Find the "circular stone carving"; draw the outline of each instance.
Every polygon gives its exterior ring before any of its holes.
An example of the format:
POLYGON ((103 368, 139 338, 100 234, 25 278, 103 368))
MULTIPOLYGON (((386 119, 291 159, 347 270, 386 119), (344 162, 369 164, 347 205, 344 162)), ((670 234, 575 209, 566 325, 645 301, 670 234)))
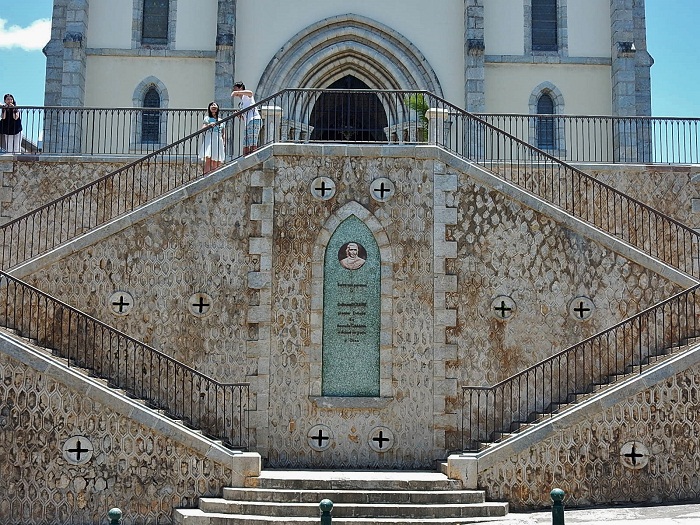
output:
POLYGON ((622 465, 628 468, 637 470, 643 468, 648 464, 649 458, 649 450, 645 445, 637 441, 626 442, 621 448, 620 457, 622 465))
POLYGON ((307 434, 307 440, 312 449, 319 451, 327 450, 331 445, 334 439, 333 433, 329 427, 321 424, 317 424, 311 428, 307 434))
POLYGON ((63 457, 70 463, 74 465, 79 465, 87 463, 91 458, 93 454, 93 446, 90 440, 84 436, 74 436, 67 439, 63 446, 63 457))
POLYGON ((130 293, 122 291, 116 291, 109 296, 107 304, 108 307, 113 314, 120 316, 124 316, 128 314, 133 307, 134 301, 132 296, 130 293))
POLYGON ((192 294, 188 301, 188 307, 191 314, 197 317, 205 317, 210 313, 213 301, 211 296, 203 292, 192 294))
POLYGON ((374 428, 370 432, 368 442, 370 448, 377 452, 385 452, 391 449, 394 444, 394 436, 392 431, 386 427, 379 426, 374 428))
POLYGON ((336 186, 334 181, 328 177, 322 176, 320 177, 316 177, 311 183, 310 190, 313 197, 324 201, 332 198, 336 192, 336 186))
POLYGON ((394 195, 395 187, 393 183, 390 179, 382 177, 374 180, 370 186, 370 194, 373 199, 379 202, 386 202, 394 195))
POLYGON ((504 295, 499 295, 492 300, 491 307, 491 312, 492 316, 499 320, 504 321, 512 317, 516 311, 516 303, 511 297, 504 295))
POLYGON ((569 304, 569 315, 573 318, 579 321, 586 321, 592 316, 595 306, 593 302, 590 298, 584 296, 580 296, 573 299, 569 304))

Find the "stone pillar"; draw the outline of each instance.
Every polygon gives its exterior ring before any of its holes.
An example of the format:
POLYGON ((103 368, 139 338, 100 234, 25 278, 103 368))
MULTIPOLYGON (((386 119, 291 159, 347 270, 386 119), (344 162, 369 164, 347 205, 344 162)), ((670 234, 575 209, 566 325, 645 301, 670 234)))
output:
MULTIPOLYGON (((636 47, 634 39, 634 19, 633 0, 611 0, 611 30, 612 38, 611 42, 612 68, 612 112, 615 117, 636 117, 637 106, 636 87, 636 47)), ((615 160, 621 162, 636 162, 637 143, 634 120, 622 119, 617 121, 614 137, 615 160)))
MULTIPOLYGON (((51 40, 44 49, 47 60, 44 104, 50 106, 67 106, 80 107, 84 106, 85 94, 86 55, 89 0, 55 0, 54 4, 51 40)), ((55 111, 44 114, 44 128, 43 151, 48 152, 77 153, 81 152, 82 121, 77 112, 67 111, 55 111)))
POLYGON ((46 66, 45 92, 44 105, 49 106, 56 106, 61 105, 63 67, 63 39, 66 29, 66 13, 68 0, 54 0, 51 35, 50 40, 42 50, 47 59, 46 66))
POLYGON ((235 69, 235 41, 237 0, 218 0, 218 12, 216 46, 215 87, 214 99, 222 107, 231 108, 231 99, 230 95, 233 88, 235 69))
MULTIPOLYGON (((633 8, 635 53, 636 95, 636 116, 651 116, 652 112, 651 103, 651 67, 655 62, 647 50, 646 27, 645 0, 634 0, 633 8)), ((637 154, 639 162, 653 162, 653 151, 652 126, 650 121, 644 119, 637 127, 637 154)))
POLYGON ((465 16, 465 107, 468 112, 481 113, 485 112, 485 80, 484 55, 485 51, 484 34, 484 9, 482 0, 465 0, 464 6, 465 16))
POLYGON ((264 123, 264 130, 265 134, 264 139, 264 145, 266 145, 281 140, 282 122, 283 111, 281 107, 275 106, 263 106, 260 111, 260 113, 264 123))
POLYGON ((441 145, 442 144, 446 144, 449 140, 449 123, 448 119, 449 115, 449 111, 441 108, 431 108, 425 113, 428 120, 428 143, 441 145))
POLYGON ((249 425, 251 436, 250 449, 268 450, 270 436, 269 425, 270 360, 272 311, 272 286, 271 282, 274 215, 274 158, 265 161, 262 170, 255 170, 251 177, 250 187, 259 190, 262 197, 259 203, 251 202, 249 214, 251 222, 257 223, 260 235, 249 239, 249 256, 251 261, 257 261, 256 267, 248 273, 248 287, 253 298, 249 304, 246 319, 249 333, 246 348, 249 373, 245 377, 250 384, 249 425))
POLYGON ((65 33, 63 37, 63 64, 61 105, 79 107, 84 105, 85 93, 86 52, 88 19, 88 0, 70 0, 67 4, 65 33))

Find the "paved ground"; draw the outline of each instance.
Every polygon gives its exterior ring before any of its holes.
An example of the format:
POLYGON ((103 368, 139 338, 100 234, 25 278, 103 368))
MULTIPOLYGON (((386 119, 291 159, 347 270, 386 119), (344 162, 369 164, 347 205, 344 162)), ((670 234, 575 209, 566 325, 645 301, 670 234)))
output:
MULTIPOLYGON (((565 509, 565 525, 679 525, 700 525, 700 504, 687 504, 681 505, 647 506, 580 509, 565 509)), ((488 522, 489 525, 551 525, 552 521, 551 511, 541 511, 530 513, 510 513, 506 518, 488 522)))

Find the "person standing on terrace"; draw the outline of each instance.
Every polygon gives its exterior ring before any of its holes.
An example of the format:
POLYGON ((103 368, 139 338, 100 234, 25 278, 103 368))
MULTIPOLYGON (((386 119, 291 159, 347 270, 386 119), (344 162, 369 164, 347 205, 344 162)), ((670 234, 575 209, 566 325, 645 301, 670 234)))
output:
POLYGON ((218 168, 225 159, 224 138, 224 124, 219 123, 220 119, 219 114, 219 105, 215 102, 210 102, 208 106, 208 114, 204 119, 202 129, 208 129, 203 134, 203 141, 200 150, 199 156, 204 162, 204 172, 205 174, 218 168))
POLYGON ((22 133, 22 125, 20 111, 16 109, 16 103, 13 95, 8 93, 4 95, 4 104, 3 102, 0 123, 0 148, 10 153, 21 153, 22 133))
MULTIPOLYGON (((262 125, 262 120, 259 112, 257 108, 244 112, 240 117, 245 119, 245 131, 243 155, 247 155, 257 150, 258 140, 262 125)), ((255 104, 254 93, 250 90, 246 90, 244 82, 235 82, 233 90, 231 94, 232 97, 238 97, 241 99, 238 105, 239 109, 243 110, 255 104)))

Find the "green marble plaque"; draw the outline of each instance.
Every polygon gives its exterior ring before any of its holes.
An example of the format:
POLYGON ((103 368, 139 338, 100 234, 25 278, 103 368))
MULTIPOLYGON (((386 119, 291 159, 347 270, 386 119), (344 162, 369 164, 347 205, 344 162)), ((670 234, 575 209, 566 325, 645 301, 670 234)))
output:
POLYGON ((377 243, 368 227, 355 216, 350 216, 337 227, 326 248, 324 264, 323 345, 322 392, 323 396, 379 397, 379 357, 381 314, 381 274, 380 255, 377 243))

